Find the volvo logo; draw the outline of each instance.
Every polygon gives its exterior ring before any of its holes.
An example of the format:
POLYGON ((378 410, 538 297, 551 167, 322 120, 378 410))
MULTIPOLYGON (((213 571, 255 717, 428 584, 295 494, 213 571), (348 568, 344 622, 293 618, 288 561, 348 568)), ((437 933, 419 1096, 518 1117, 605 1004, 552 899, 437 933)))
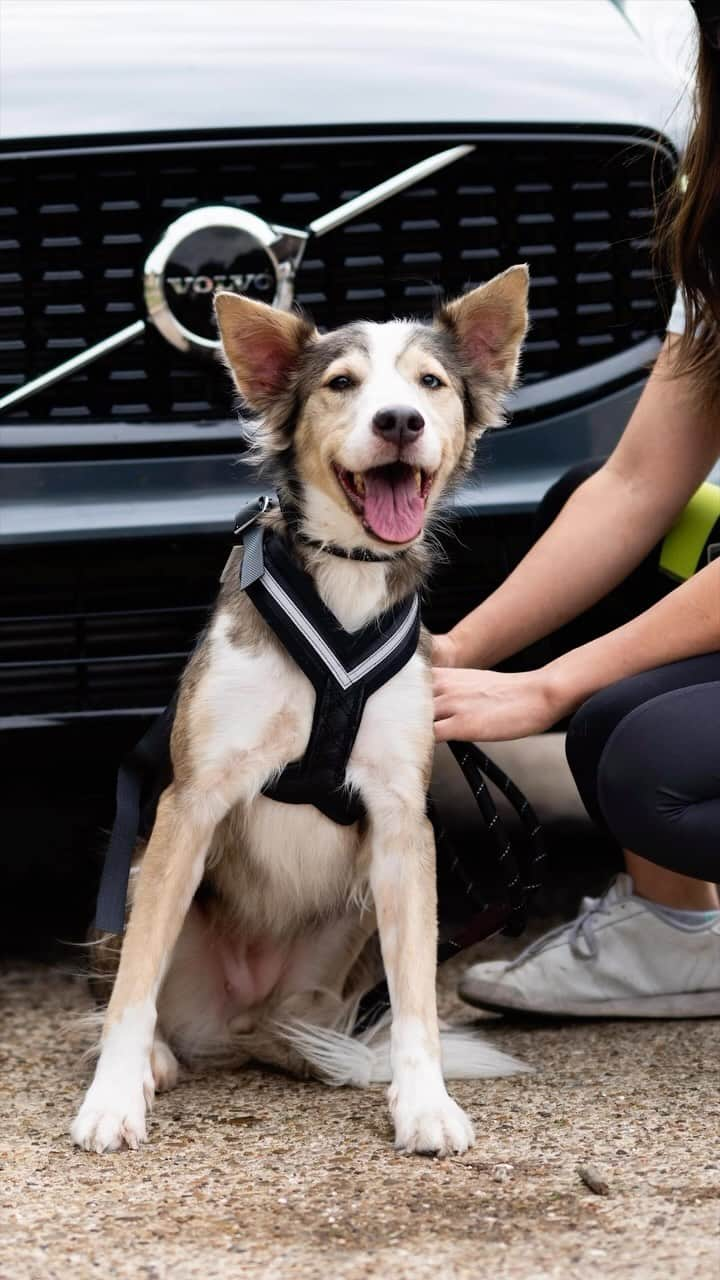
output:
POLYGON ((219 349, 211 298, 217 288, 225 288, 285 309, 292 304, 294 275, 307 240, 307 233, 271 225, 247 211, 224 206, 212 206, 191 211, 171 224, 146 260, 144 271, 144 292, 148 313, 158 329, 169 342, 184 352, 219 349))
POLYGON ((274 289, 275 279, 267 272, 239 274, 217 274, 213 277, 207 275, 178 277, 166 277, 166 283, 176 295, 184 296, 189 293, 198 294, 214 293, 215 289, 228 289, 242 294, 252 289, 266 293, 274 289))

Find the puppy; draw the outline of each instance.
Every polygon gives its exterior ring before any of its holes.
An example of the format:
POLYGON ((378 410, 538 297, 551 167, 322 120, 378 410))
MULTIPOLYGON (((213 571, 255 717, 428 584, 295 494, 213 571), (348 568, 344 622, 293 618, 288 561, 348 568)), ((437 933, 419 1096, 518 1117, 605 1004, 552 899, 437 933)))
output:
MULTIPOLYGON (((404 666, 367 700, 348 762, 344 782, 362 801, 365 816, 347 826, 335 822, 310 804, 279 802, 261 793, 271 779, 303 756, 313 722, 315 690, 239 586, 240 551, 225 576, 212 619, 183 675, 171 743, 173 780, 159 801, 152 837, 137 853, 131 881, 129 919, 117 966, 118 940, 107 936, 97 945, 97 967, 112 986, 94 1078, 70 1132, 75 1143, 96 1153, 137 1146, 146 1139, 146 1114, 156 1091, 174 1085, 179 1063, 258 1060, 337 1083, 390 1079, 389 1103, 399 1151, 439 1154, 465 1151, 474 1140, 470 1121, 445 1090, 435 994, 437 923, 433 832, 426 816, 426 795, 433 751, 433 721, 428 638, 404 666), (349 1036, 359 998, 378 978, 378 938, 393 1009, 389 1048, 349 1036)), ((346 632, 356 632, 420 588, 429 566, 428 527, 450 483, 468 469, 480 431, 500 419, 503 397, 514 383, 527 322, 528 269, 520 265, 444 307, 430 326, 411 322, 357 323, 322 336, 304 319, 230 293, 217 294, 216 311, 227 363, 244 402, 251 408, 254 457, 273 467, 284 509, 264 517, 346 632)), ((518 1065, 467 1036, 446 1073, 467 1076, 510 1073, 518 1065)))

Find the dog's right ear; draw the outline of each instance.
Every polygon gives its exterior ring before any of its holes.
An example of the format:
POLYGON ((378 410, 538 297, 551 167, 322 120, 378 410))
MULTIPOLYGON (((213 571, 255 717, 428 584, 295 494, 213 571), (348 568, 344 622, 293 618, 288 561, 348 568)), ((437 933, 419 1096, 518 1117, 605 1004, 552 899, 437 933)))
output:
POLYGON ((509 268, 485 284, 445 305, 435 323, 452 334, 471 371, 481 379, 491 377, 498 381, 501 390, 509 391, 515 382, 521 345, 527 331, 529 273, 525 263, 509 268))
POLYGON ((297 364, 302 349, 315 332, 312 325, 298 315, 276 309, 238 294, 223 291, 214 295, 215 312, 226 359, 242 397, 251 408, 261 410, 287 389, 289 378, 297 364))

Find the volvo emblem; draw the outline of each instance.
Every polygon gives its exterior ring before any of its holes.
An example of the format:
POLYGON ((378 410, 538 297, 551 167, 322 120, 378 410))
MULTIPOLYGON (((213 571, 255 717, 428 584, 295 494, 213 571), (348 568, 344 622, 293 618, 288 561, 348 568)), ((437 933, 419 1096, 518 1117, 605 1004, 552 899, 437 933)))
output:
POLYGON ((166 339, 182 351, 216 351, 219 347, 212 306, 212 296, 217 289, 226 288, 286 310, 292 304, 294 276, 307 240, 306 233, 270 225, 250 212, 228 206, 210 206, 188 212, 171 224, 146 260, 144 270, 144 295, 149 316, 166 339))
POLYGON ((166 276, 166 284, 177 295, 214 293, 215 289, 222 288, 241 293, 245 293, 252 289, 266 293, 274 289, 275 279, 269 272, 249 272, 242 274, 217 274, 213 277, 207 275, 176 277, 166 276))

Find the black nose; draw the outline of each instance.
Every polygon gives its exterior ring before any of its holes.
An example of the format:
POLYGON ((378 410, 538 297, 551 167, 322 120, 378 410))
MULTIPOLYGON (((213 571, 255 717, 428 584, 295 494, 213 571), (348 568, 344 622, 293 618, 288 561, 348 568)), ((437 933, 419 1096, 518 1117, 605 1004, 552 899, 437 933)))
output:
POLYGON ((425 424, 422 415, 412 407, 400 405, 388 407, 378 411, 372 419, 372 427, 374 432, 385 440, 401 445, 415 439, 422 433, 425 424))

